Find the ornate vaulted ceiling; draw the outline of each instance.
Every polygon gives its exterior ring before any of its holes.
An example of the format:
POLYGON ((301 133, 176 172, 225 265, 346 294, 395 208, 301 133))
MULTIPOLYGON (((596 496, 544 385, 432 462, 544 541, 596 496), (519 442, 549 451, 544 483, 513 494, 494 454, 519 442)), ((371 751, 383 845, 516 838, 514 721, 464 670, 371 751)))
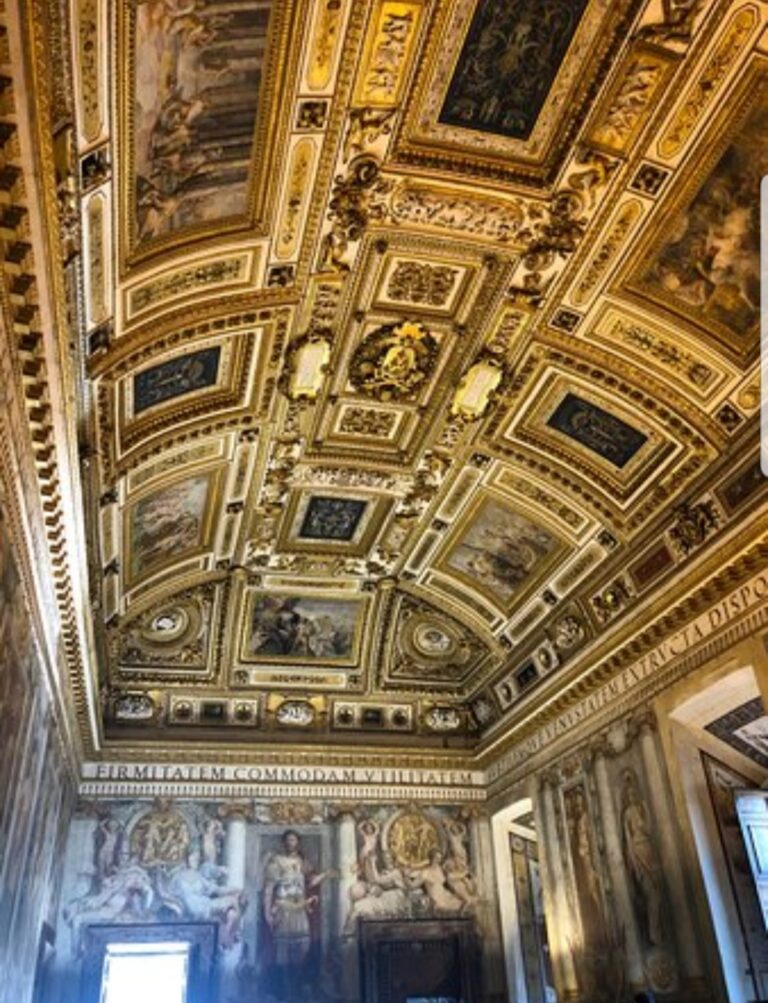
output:
POLYGON ((115 744, 300 743, 466 749, 477 747, 559 688, 599 638, 624 628, 680 574, 730 539, 761 500, 756 445, 758 315, 757 188, 768 167, 766 4, 723 0, 275 0, 80 0, 74 6, 76 145, 81 199, 83 286, 73 291, 87 336, 80 383, 94 624, 104 733, 115 744))

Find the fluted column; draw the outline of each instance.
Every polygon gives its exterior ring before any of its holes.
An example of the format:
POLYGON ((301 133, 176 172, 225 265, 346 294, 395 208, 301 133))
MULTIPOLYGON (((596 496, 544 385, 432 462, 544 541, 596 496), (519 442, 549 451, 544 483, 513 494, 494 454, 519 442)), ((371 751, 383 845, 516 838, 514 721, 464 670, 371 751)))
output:
POLYGON ((606 746, 603 739, 594 742, 591 747, 593 770, 596 784, 604 837, 606 861, 613 891, 613 897, 620 921, 625 931, 627 959, 627 977, 634 988, 645 984, 643 954, 632 903, 631 892, 624 859, 622 833, 613 798, 606 763, 606 746))

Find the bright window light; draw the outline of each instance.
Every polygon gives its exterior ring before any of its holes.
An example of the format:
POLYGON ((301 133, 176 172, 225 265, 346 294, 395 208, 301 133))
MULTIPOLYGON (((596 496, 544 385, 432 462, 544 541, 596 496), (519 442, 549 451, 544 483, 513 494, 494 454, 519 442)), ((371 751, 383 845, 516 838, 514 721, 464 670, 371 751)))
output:
POLYGON ((185 1003, 187 996, 189 945, 185 943, 121 944, 108 944, 104 962, 102 985, 102 1003, 135 1003, 139 1000, 143 1003, 185 1003))

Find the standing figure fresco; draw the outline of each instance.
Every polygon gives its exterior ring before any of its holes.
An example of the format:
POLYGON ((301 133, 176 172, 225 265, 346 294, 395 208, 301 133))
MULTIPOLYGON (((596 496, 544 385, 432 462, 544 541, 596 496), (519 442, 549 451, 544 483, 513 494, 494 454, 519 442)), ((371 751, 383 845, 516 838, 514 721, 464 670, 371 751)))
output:
POLYGON ((591 826, 586 792, 583 785, 579 784, 571 788, 564 796, 569 839, 576 894, 585 943, 589 945, 601 944, 603 933, 603 910, 599 876, 596 866, 592 842, 591 826))
POLYGON ((294 830, 286 830, 281 837, 282 847, 267 858, 264 867, 263 917, 266 927, 264 942, 264 952, 266 979, 269 989, 278 1000, 287 1000, 300 997, 303 991, 311 989, 313 978, 317 976, 318 957, 316 952, 320 901, 319 890, 325 880, 338 875, 332 871, 316 872, 304 855, 299 834, 294 830))

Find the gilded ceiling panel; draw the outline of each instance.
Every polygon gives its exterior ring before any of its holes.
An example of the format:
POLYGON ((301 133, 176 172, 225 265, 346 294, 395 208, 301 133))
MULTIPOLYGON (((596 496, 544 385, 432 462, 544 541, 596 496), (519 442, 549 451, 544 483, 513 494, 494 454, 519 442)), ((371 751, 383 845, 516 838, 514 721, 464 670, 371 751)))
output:
POLYGON ((586 0, 571 3, 558 0, 501 2, 497 0, 459 0, 441 3, 430 31, 415 84, 395 143, 394 160, 398 163, 543 186, 550 184, 562 162, 569 143, 589 108, 591 83, 602 78, 610 64, 609 45, 617 46, 637 5, 630 0, 608 6, 586 0))
POLYGON ((513 602, 518 602, 542 581, 547 572, 566 551, 564 542, 551 530, 534 522, 525 515, 492 498, 479 498, 457 527, 439 559, 439 565, 445 574, 481 592, 502 610, 509 611, 513 602))
POLYGON ((187 679, 209 679, 214 675, 217 662, 215 638, 222 598, 220 587, 209 583, 174 594, 130 617, 120 630, 113 632, 113 654, 121 675, 126 678, 187 679))
MULTIPOLYGON (((765 502, 754 459, 758 389, 757 185, 768 164, 762 36, 768 9, 753 2, 628 0, 322 0, 142 0, 129 4, 81 0, 73 14, 76 115, 72 185, 58 162, 62 257, 72 264, 71 289, 77 338, 83 469, 89 495, 90 568, 107 735, 169 739, 169 749, 220 741, 236 745, 382 742, 461 751, 555 693, 607 626, 625 632, 635 616, 765 502)), ((16 276, 18 330, 29 328, 37 300, 16 276)), ((3 217, 23 267, 26 235, 7 212, 3 217)), ((67 164, 66 138, 57 141, 58 161, 67 164)))
POLYGON ((126 511, 124 552, 126 556, 125 583, 128 587, 182 558, 210 548, 220 475, 220 470, 196 472, 132 499, 126 511))
POLYGON ((377 681, 384 690, 437 695, 448 693, 463 694, 476 687, 483 678, 499 664, 500 653, 493 651, 489 643, 444 610, 413 594, 393 593, 379 625, 379 649, 375 656, 378 664, 377 681))
POLYGON ((531 134, 585 9, 588 0, 546 0, 536 3, 525 0, 512 0, 501 5, 494 0, 479 0, 453 71, 438 119, 440 123, 483 132, 497 133, 512 139, 527 140, 531 134))

